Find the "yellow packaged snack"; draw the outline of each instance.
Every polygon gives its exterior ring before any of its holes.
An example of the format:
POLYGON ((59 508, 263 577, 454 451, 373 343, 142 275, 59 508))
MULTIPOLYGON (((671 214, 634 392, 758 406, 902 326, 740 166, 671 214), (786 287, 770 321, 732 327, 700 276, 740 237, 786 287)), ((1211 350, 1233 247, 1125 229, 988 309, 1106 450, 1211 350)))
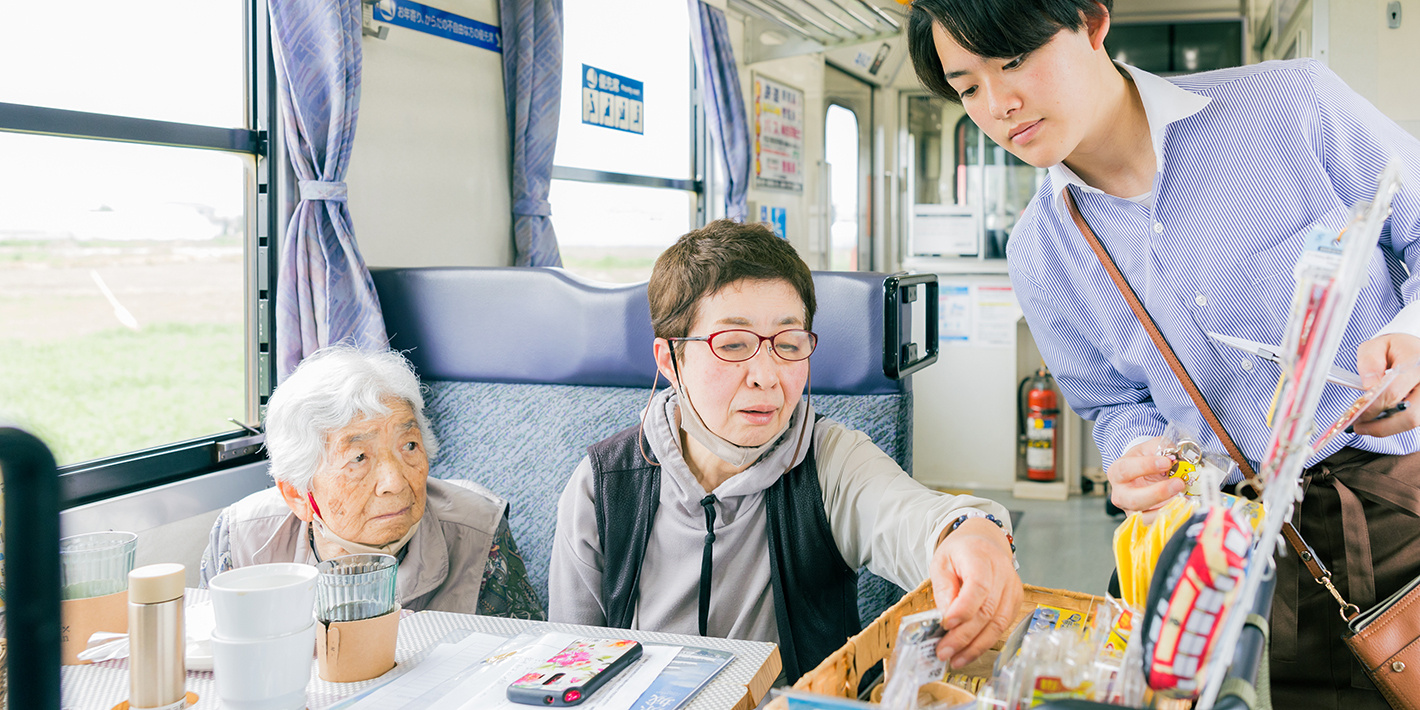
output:
POLYGON ((1142 609, 1146 601, 1150 582, 1159 554, 1172 535, 1195 511, 1193 503, 1185 496, 1177 496, 1164 505, 1150 523, 1144 525, 1141 514, 1131 513, 1115 531, 1114 540, 1114 549, 1120 584, 1121 598, 1130 607, 1142 609))
MULTIPOLYGON (((1147 598, 1149 587, 1158 558, 1164 546, 1178 529, 1200 506, 1200 500, 1196 497, 1181 495, 1171 500, 1160 509, 1151 523, 1144 525, 1139 514, 1130 514, 1116 530, 1114 537, 1114 549, 1120 584, 1121 598, 1128 606, 1142 609, 1147 598)), ((1243 517, 1255 531, 1261 520, 1262 509, 1257 503, 1245 502, 1242 509, 1243 517)), ((1236 496, 1218 493, 1218 498, 1225 507, 1237 507, 1239 500, 1236 496)))

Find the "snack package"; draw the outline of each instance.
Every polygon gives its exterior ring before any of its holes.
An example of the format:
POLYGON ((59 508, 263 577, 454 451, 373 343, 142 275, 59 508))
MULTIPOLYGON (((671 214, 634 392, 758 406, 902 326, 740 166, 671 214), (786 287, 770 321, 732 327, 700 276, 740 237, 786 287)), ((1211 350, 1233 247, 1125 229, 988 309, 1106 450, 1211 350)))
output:
POLYGON ((1154 569, 1160 552, 1174 533, 1194 512, 1194 504, 1182 495, 1172 499, 1158 510, 1153 520, 1146 524, 1142 515, 1132 514, 1116 529, 1114 536, 1114 549, 1120 585, 1121 597, 1125 604, 1135 608, 1142 608, 1145 603, 1154 569))
POLYGON ((1172 457, 1176 463, 1170 475, 1182 478, 1188 486, 1184 493, 1168 501, 1146 525, 1141 515, 1132 514, 1115 530, 1114 547, 1122 600, 1131 607, 1142 608, 1145 603, 1159 555, 1167 542, 1188 518, 1199 511, 1219 507, 1244 509, 1243 515, 1255 530, 1261 519, 1261 507, 1220 491, 1221 485, 1236 466, 1228 457, 1212 452, 1205 452, 1197 442, 1199 438, 1171 423, 1167 428, 1157 455, 1172 457))
POLYGON ((894 710, 918 710, 918 690, 924 684, 943 679, 948 665, 936 656, 936 645, 946 634, 941 625, 941 614, 939 610, 931 610, 904 617, 901 622, 888 671, 888 679, 882 695, 882 707, 894 710))
POLYGON ((999 656, 993 682, 981 695, 990 707, 1027 708, 1055 700, 1070 699, 1091 699, 1101 678, 1112 678, 1118 668, 1108 669, 1103 675, 1097 663, 1106 633, 1114 617, 1114 608, 1097 608, 1095 624, 1087 626, 1085 614, 1042 605, 1019 624, 999 656))
POLYGON ((1229 508, 1216 507, 1205 510, 1192 517, 1166 548, 1141 621, 1140 635, 1144 651, 1149 686, 1166 697, 1194 699, 1202 687, 1211 651, 1220 634, 1223 620, 1234 601, 1244 569, 1252 552, 1253 531, 1239 512, 1229 508))
POLYGON ((1068 629, 1082 629, 1085 621, 1085 615, 1079 612, 1046 605, 1038 605, 1031 615, 1020 622, 1005 641, 995 663, 994 672, 999 673, 1005 664, 1009 663, 1017 656, 1025 639, 1029 635, 1057 628, 1068 629))

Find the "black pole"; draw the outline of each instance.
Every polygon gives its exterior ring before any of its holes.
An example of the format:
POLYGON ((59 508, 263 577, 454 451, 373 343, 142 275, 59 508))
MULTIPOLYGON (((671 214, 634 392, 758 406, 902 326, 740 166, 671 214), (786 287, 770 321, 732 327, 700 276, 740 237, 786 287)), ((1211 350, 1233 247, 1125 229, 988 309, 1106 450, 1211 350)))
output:
POLYGON ((58 476, 53 456, 40 440, 20 429, 0 424, 0 472, 3 476, 5 605, 8 677, 8 707, 58 710, 60 706, 60 596, 58 476))

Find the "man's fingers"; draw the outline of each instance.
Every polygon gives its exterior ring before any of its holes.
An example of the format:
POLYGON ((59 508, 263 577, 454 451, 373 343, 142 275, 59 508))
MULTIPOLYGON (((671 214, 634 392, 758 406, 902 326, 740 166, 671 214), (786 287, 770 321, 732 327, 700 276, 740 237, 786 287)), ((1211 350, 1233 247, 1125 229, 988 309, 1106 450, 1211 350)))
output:
POLYGON ((1170 498, 1183 491, 1185 485, 1181 479, 1166 477, 1174 462, 1169 457, 1159 456, 1133 455, 1119 458, 1112 463, 1107 473, 1111 486, 1111 497, 1116 506, 1127 511, 1146 511, 1160 506, 1170 498))
POLYGON ((1126 511, 1146 511, 1156 508, 1185 490, 1186 485, 1182 479, 1170 477, 1154 483, 1123 486, 1115 486, 1111 488, 1111 498, 1116 506, 1126 511))
POLYGON ((1358 434, 1375 437, 1384 437, 1413 429, 1420 425, 1420 405, 1414 402, 1420 402, 1420 397, 1416 397, 1416 401, 1407 400, 1407 409, 1376 421, 1373 415, 1370 420, 1354 424, 1354 431, 1358 434))
POLYGON ((1361 417, 1360 421, 1368 422, 1379 416, 1381 412, 1392 408, 1413 395, 1420 394, 1415 391, 1420 382, 1420 368, 1400 372, 1386 390, 1371 403, 1361 417))
POLYGON ((1357 349, 1357 373, 1361 376, 1363 385, 1368 389, 1374 386, 1381 378, 1389 365, 1389 340, 1385 338, 1377 338, 1362 343, 1357 349))
POLYGON ((1149 476, 1159 476, 1168 472, 1174 463, 1170 458, 1162 456, 1135 456, 1118 458, 1111 466, 1107 474, 1110 483, 1115 486, 1129 485, 1138 479, 1149 476))

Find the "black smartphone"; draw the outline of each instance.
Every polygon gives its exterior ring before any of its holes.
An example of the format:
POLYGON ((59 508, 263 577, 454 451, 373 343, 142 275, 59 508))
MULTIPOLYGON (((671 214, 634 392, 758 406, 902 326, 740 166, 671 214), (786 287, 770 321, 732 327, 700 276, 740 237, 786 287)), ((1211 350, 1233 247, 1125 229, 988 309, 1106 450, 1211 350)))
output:
POLYGON ((509 701, 524 704, 558 707, 578 705, 617 674, 634 663, 642 654, 642 645, 637 641, 621 639, 586 639, 573 642, 561 651, 511 684, 506 691, 509 701))

